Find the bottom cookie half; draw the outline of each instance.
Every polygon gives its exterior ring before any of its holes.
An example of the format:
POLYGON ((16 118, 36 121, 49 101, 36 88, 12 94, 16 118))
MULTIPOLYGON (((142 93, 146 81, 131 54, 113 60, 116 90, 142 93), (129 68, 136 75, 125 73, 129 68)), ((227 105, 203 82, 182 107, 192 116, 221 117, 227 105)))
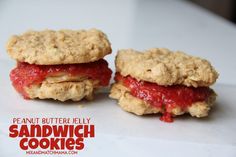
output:
POLYGON ((42 84, 37 85, 33 85, 29 87, 25 87, 25 90, 29 98, 32 99, 36 98, 43 99, 51 99, 63 101, 69 100, 78 101, 84 98, 90 100, 93 98, 93 92, 94 90, 97 86, 97 82, 92 80, 87 79, 85 80, 78 81, 72 82, 64 82, 54 83, 42 82, 42 84))
POLYGON ((167 112, 174 116, 181 115, 185 113, 189 113, 192 116, 200 118, 200 117, 204 117, 208 116, 208 114, 216 98, 216 94, 214 92, 210 95, 206 101, 198 102, 196 102, 190 105, 186 108, 184 109, 178 106, 173 107, 170 111, 166 111, 166 109, 162 107, 159 107, 153 106, 146 102, 142 100, 131 95, 128 88, 119 83, 116 83, 112 85, 112 86, 110 94, 110 97, 118 100, 118 103, 123 110, 133 113, 137 115, 153 114, 158 113, 163 113, 167 112))

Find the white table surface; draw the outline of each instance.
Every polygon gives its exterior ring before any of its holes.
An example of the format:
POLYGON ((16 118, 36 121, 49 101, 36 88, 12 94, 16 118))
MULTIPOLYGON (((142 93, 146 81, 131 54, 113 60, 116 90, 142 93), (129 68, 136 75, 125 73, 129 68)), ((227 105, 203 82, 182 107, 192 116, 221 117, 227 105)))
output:
MULTIPOLYGON (((77 29, 98 28, 104 31, 107 35, 112 44, 113 53, 105 58, 109 61, 110 67, 114 70, 114 65, 113 61, 117 50, 124 48, 131 48, 142 50, 154 47, 164 47, 174 50, 182 50, 190 54, 203 57, 210 60, 220 74, 217 84, 215 88, 222 96, 218 104, 232 107, 230 111, 224 110, 228 115, 233 114, 225 121, 219 121, 214 124, 224 124, 231 129, 225 131, 223 127, 212 124, 203 123, 191 119, 192 124, 188 124, 188 120, 183 120, 172 125, 167 125, 155 120, 140 119, 135 116, 122 112, 117 106, 113 107, 104 106, 105 112, 109 112, 115 108, 117 110, 112 112, 114 117, 109 118, 107 122, 109 126, 103 125, 99 125, 101 118, 96 118, 96 116, 103 117, 101 112, 94 114, 94 121, 98 123, 98 132, 95 140, 88 142, 85 150, 79 155, 84 156, 105 156, 109 155, 118 156, 125 156, 132 155, 141 156, 145 155, 190 156, 236 156, 236 131, 233 113, 236 109, 234 106, 236 90, 236 60, 236 29, 235 25, 215 15, 188 2, 176 0, 122 0, 118 1, 112 0, 102 0, 98 1, 86 0, 40 0, 36 1, 30 0, 6 0, 0 2, 0 73, 1 71, 0 84, 5 94, 12 97, 17 97, 16 100, 6 100, 4 96, 0 96, 0 156, 16 156, 19 154, 24 155, 18 147, 17 142, 7 137, 9 124, 12 116, 21 116, 30 115, 34 116, 53 115, 66 116, 77 115, 71 112, 71 107, 67 107, 58 106, 56 114, 52 111, 56 106, 47 106, 43 101, 34 102, 35 106, 24 107, 16 105, 17 103, 24 104, 29 104, 33 102, 26 102, 19 97, 14 91, 10 85, 8 74, 13 67, 15 62, 9 58, 5 50, 5 44, 10 35, 14 34, 18 34, 30 29, 38 30, 47 29, 77 29), (146 123, 160 126, 152 128, 161 130, 157 130, 145 131, 148 135, 144 136, 142 130, 137 132, 137 136, 131 136, 136 132, 129 131, 130 124, 139 124, 146 123), (208 131, 205 136, 201 134, 205 139, 198 139, 198 131, 192 132, 187 128, 191 133, 187 133, 186 140, 183 139, 184 134, 178 136, 178 128, 190 127, 193 123, 201 131, 208 131), (116 128, 120 121, 116 121, 115 118, 127 118, 129 123, 120 125, 125 128, 109 131, 110 127, 116 128), (212 127, 221 130, 218 132, 210 132, 207 128, 212 127), (165 130, 173 129, 177 135, 173 135, 173 131, 167 131, 165 134, 165 130), (127 134, 121 131, 127 129, 127 134), (155 134, 152 139, 150 134, 155 134), (48 109, 52 109, 49 113, 48 109), (229 136, 222 134, 229 134, 229 136)), ((96 107, 94 109, 90 106, 80 115, 88 115, 93 117, 92 111, 100 108, 96 107)), ((101 101, 100 104, 115 104, 114 100, 106 100, 106 102, 101 101)), ((219 115, 222 112, 218 110, 219 115)))

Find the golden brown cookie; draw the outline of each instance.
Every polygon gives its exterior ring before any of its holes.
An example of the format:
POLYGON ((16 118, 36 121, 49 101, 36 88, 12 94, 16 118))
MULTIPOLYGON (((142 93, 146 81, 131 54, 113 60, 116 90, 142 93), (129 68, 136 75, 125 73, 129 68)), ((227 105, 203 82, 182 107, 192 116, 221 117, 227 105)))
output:
POLYGON ((173 52, 167 49, 159 48, 154 48, 144 52, 140 52, 132 49, 121 50, 117 53, 115 64, 116 62, 116 71, 120 73, 121 75, 125 76, 129 75, 139 80, 141 80, 156 83, 159 85, 169 86, 179 84, 181 85, 198 87, 201 86, 210 86, 215 82, 218 77, 218 73, 216 71, 207 60, 196 57, 191 56, 179 51, 173 52))
MULTIPOLYGON (((142 100, 131 95, 129 89, 119 83, 116 83, 112 85, 112 86, 110 94, 110 97, 118 100, 118 103, 123 110, 133 113, 137 115, 153 114, 158 113, 163 113, 166 111, 161 108, 154 107, 146 102, 142 100)), ((174 116, 181 115, 185 113, 189 113, 191 116, 198 117, 206 117, 214 102, 216 98, 216 95, 213 91, 212 93, 206 101, 200 102, 196 102, 188 106, 186 110, 182 110, 181 108, 177 106, 170 111, 170 113, 174 116)))
POLYGON ((26 62, 32 64, 48 65, 63 64, 86 63, 96 61, 102 58, 107 54, 111 53, 111 46, 105 34, 97 29, 91 29, 89 30, 81 30, 77 31, 71 30, 63 30, 55 31, 51 30, 37 31, 29 31, 21 35, 15 35, 10 38, 8 42, 6 47, 9 54, 12 58, 20 62, 26 62))
POLYGON ((29 87, 25 87, 25 90, 28 95, 29 98, 32 99, 36 98, 43 99, 52 99, 56 100, 63 101, 69 100, 78 101, 84 98, 91 100, 93 97, 93 92, 95 88, 97 88, 96 82, 95 84, 94 81, 86 79, 78 82, 68 82, 50 83, 46 82, 46 81, 41 84, 35 85, 33 85, 29 87))

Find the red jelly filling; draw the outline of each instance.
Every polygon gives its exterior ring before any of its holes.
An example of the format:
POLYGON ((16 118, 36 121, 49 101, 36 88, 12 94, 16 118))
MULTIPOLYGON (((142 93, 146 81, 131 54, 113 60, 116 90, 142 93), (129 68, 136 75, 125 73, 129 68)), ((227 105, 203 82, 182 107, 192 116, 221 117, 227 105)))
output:
POLYGON ((16 68, 11 71, 10 76, 12 83, 16 90, 20 93, 26 98, 28 97, 26 92, 24 91, 24 87, 29 87, 29 86, 42 83, 42 82, 46 77, 51 76, 56 76, 62 73, 71 76, 80 76, 95 80, 99 80, 99 85, 102 86, 107 86, 111 77, 112 72, 108 67, 108 63, 104 60, 102 59, 95 62, 87 63, 76 64, 54 65, 39 65, 31 64, 20 62, 18 63, 16 68))
POLYGON ((206 87, 198 87, 198 88, 183 86, 184 85, 162 86, 157 84, 144 81, 139 81, 134 78, 130 76, 125 77, 121 75, 118 73, 116 73, 115 80, 122 83, 124 86, 130 89, 130 93, 135 97, 139 98, 147 102, 151 105, 155 107, 159 107, 164 109, 166 113, 160 119, 167 122, 171 122, 173 121, 171 118, 171 114, 169 114, 173 108, 177 106, 181 107, 182 110, 184 110, 189 106, 195 102, 201 101, 205 101, 209 96, 211 92, 210 88, 206 87))

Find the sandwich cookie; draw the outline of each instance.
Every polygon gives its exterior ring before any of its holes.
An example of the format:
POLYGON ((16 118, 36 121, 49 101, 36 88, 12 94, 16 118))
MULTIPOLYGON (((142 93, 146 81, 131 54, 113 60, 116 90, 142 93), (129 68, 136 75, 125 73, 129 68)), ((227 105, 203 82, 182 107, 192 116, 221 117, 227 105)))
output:
POLYGON ((92 29, 88 30, 81 30, 77 31, 73 30, 63 30, 55 31, 51 30, 39 31, 29 31, 21 35, 14 35, 9 40, 6 47, 8 54, 18 62, 16 68, 11 71, 10 78, 14 87, 24 98, 31 99, 37 98, 42 99, 53 99, 63 101, 69 100, 78 101, 84 98, 88 99, 92 99, 94 90, 103 87, 108 86, 112 72, 109 68, 108 63, 102 58, 106 55, 111 53, 112 49, 106 35, 98 29, 92 29))
POLYGON ((200 118, 201 117, 206 117, 216 98, 216 94, 209 86, 215 83, 215 82, 218 77, 218 73, 207 60, 191 56, 179 51, 173 52, 167 49, 158 48, 154 48, 144 52, 140 52, 132 49, 122 50, 118 51, 115 62, 116 68, 115 82, 112 86, 110 93, 110 97, 118 100, 118 103, 123 110, 139 115, 162 113, 163 115, 160 119, 167 122, 171 122, 173 121, 172 117, 186 113, 188 113, 192 116, 200 118))

